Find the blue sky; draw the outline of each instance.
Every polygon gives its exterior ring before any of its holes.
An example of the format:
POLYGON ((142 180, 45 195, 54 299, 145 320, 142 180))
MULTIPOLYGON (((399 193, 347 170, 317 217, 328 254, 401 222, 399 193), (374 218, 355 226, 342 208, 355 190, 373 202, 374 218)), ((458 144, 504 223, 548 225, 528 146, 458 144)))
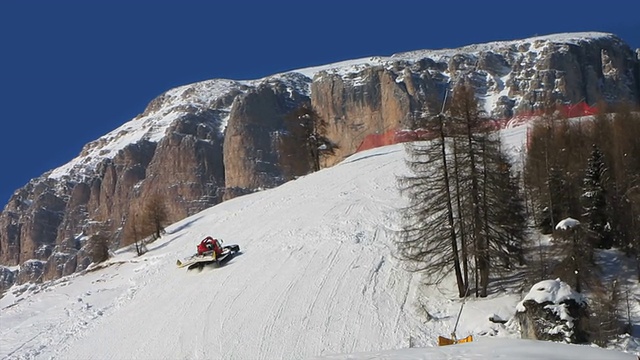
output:
POLYGON ((345 0, 301 1, 99 1, 54 1, 2 0, 0 4, 0 164, 0 207, 4 205, 14 191, 42 173, 66 163, 78 154, 84 144, 112 130, 142 112, 149 101, 170 88, 212 78, 253 79, 292 69, 375 55, 389 55, 407 50, 449 48, 475 43, 515 39, 560 32, 599 31, 616 33, 633 48, 640 48, 640 1, 623 0, 597 1, 476 1, 438 2, 426 1, 386 2, 345 0))

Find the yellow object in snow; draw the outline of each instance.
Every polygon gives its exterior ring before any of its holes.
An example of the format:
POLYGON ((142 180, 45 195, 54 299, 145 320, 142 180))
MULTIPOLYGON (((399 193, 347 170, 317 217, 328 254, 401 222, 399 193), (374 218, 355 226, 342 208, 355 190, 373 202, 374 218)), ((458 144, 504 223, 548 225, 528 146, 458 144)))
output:
POLYGON ((466 337, 461 339, 454 339, 456 338, 451 339, 440 336, 438 338, 438 345, 441 346, 451 345, 455 344, 472 342, 474 340, 473 339, 472 335, 470 335, 466 337))

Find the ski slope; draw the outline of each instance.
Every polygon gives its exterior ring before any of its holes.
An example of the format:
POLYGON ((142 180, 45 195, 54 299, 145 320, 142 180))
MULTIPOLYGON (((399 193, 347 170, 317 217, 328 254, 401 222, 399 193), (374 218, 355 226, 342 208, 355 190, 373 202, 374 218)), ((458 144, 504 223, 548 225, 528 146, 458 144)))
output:
POLYGON ((35 285, 18 298, 10 293, 2 299, 0 357, 40 358, 160 359, 206 359, 210 358, 247 359, 300 358, 327 353, 374 350, 406 346, 414 322, 406 311, 414 276, 401 270, 391 255, 389 228, 395 223, 396 209, 403 204, 395 188, 395 176, 404 171, 403 147, 395 146, 353 156, 342 164, 269 190, 228 201, 168 227, 166 236, 150 245, 148 254, 139 258, 124 250, 109 261, 110 267, 84 275, 64 278, 47 285, 35 285), (175 260, 194 253, 196 244, 208 234, 240 245, 242 253, 221 268, 205 268, 202 272, 177 269, 175 260))
MULTIPOLYGON (((133 251, 122 249, 111 259, 93 270, 45 283, 14 286, 0 301, 0 359, 303 359, 324 356, 335 358, 469 359, 492 356, 484 339, 467 347, 407 349, 411 345, 421 347, 434 347, 437 336, 450 334, 460 306, 454 289, 421 287, 419 275, 406 272, 393 254, 392 237, 398 226, 398 209, 406 204, 396 189, 396 177, 406 173, 403 145, 393 145, 356 154, 335 166, 287 183, 279 187, 227 201, 168 227, 166 235, 148 246, 149 252, 138 258, 133 251), (201 271, 176 268, 175 260, 195 253, 196 244, 208 235, 224 239, 226 244, 238 244, 243 252, 222 267, 206 267, 201 271), (434 318, 428 322, 419 308, 427 310, 434 318)), ((500 293, 481 300, 469 300, 458 327, 458 334, 502 338, 501 347, 513 340, 514 351, 522 351, 521 342, 511 339, 519 336, 507 326, 489 322, 489 316, 511 317, 520 298, 517 294, 500 293)), ((581 347, 591 355, 601 351, 609 359, 633 359, 631 354, 581 347)), ((553 350, 556 359, 572 359, 576 353, 573 347, 566 347, 566 354, 553 350)), ((515 146, 526 131, 522 128, 508 131, 515 146)), ((543 347, 568 345, 536 343, 543 347)))

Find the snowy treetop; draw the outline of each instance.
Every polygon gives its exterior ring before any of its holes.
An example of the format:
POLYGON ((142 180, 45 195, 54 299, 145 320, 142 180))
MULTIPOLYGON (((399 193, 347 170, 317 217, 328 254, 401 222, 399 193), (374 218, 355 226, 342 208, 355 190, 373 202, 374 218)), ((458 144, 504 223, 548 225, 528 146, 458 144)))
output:
POLYGON ((569 217, 562 220, 556 225, 555 229, 558 230, 566 230, 571 229, 581 224, 580 223, 579 221, 570 217, 569 217))

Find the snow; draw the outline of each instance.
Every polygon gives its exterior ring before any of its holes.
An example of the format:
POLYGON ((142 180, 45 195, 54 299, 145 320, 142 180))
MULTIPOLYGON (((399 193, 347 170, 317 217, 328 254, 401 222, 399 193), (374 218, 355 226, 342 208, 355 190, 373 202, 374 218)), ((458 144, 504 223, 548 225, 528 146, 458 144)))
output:
MULTIPOLYGON (((482 97, 483 102, 482 103, 483 108, 486 114, 491 115, 495 105, 501 97, 508 97, 509 93, 509 88, 505 86, 505 85, 510 77, 510 74, 501 77, 492 79, 495 83, 495 89, 493 92, 489 92, 482 97)), ((488 81, 491 76, 490 74, 487 74, 488 81)))
POLYGON ((454 49, 420 50, 399 53, 388 56, 376 56, 342 61, 324 65, 293 70, 290 72, 297 72, 303 74, 308 77, 312 78, 321 71, 326 71, 342 75, 359 72, 366 65, 377 66, 375 65, 383 66, 397 60, 417 61, 426 58, 432 59, 437 62, 445 61, 455 55, 462 53, 476 54, 487 51, 496 51, 497 49, 510 47, 528 43, 544 43, 549 42, 569 44, 577 44, 588 39, 605 38, 614 36, 613 34, 600 32, 578 32, 574 33, 563 33, 540 36, 525 39, 506 41, 499 41, 480 44, 474 44, 454 49))
POLYGON ((375 56, 376 57, 371 57, 348 60, 333 63, 324 65, 293 70, 290 72, 295 72, 300 73, 312 79, 317 74, 323 71, 331 72, 335 74, 344 75, 357 72, 363 69, 367 66, 384 65, 391 58, 387 57, 375 56))
POLYGON ((498 41, 479 44, 474 44, 454 49, 424 50, 420 50, 394 54, 391 58, 406 59, 410 60, 417 58, 430 58, 439 61, 444 61, 459 53, 479 54, 480 52, 493 51, 500 48, 504 48, 532 43, 535 47, 539 43, 545 43, 549 42, 571 44, 577 44, 588 39, 595 39, 600 38, 613 37, 613 34, 600 32, 578 32, 574 33, 563 33, 540 36, 517 40, 502 41, 498 41))
POLYGON ((570 217, 569 217, 562 220, 556 225, 555 229, 558 230, 566 230, 571 229, 579 225, 580 223, 579 221, 570 217))
POLYGON ((577 303, 584 303, 585 300, 581 294, 573 291, 569 285, 559 279, 553 280, 544 280, 533 285, 530 291, 517 306, 517 311, 520 312, 527 311, 523 305, 524 301, 532 300, 540 304, 547 302, 551 302, 553 304, 558 304, 568 300, 573 300, 577 303))
MULTIPOLYGON (((17 359, 99 358, 174 359, 253 359, 324 357, 334 359, 473 359, 477 358, 632 359, 640 347, 637 337, 623 339, 626 353, 596 348, 519 340, 514 324, 492 324, 489 317, 511 320, 522 297, 509 287, 484 299, 467 299, 456 331, 460 337, 472 334, 476 339, 473 343, 440 348, 434 347, 438 335, 449 336, 462 306, 453 286, 426 287, 418 274, 406 272, 393 254, 392 233, 399 228, 397 210, 405 204, 395 188, 396 177, 406 172, 402 144, 357 153, 340 164, 276 188, 227 201, 168 227, 166 236, 147 246, 150 252, 139 258, 129 249, 119 249, 111 259, 82 272, 40 284, 14 285, 0 301, 0 358, 17 359), (175 260, 193 254, 196 244, 208 234, 240 245, 242 253, 223 267, 188 272, 175 266, 175 260)), ((383 57, 369 57, 292 71, 257 80, 238 81, 214 79, 173 89, 158 97, 159 105, 86 146, 78 157, 47 175, 52 178, 89 176, 98 162, 114 156, 127 145, 142 140, 160 142, 168 127, 183 114, 185 105, 201 110, 227 95, 272 80, 284 81, 290 91, 294 88, 308 95, 310 79, 323 70, 349 78, 356 84, 363 79, 353 75, 368 65, 388 66, 391 61, 430 58, 443 60, 459 52, 487 51, 505 46, 540 40, 573 43, 585 38, 611 36, 603 33, 577 33, 468 46, 460 49, 424 50, 383 57)), ((501 132, 505 145, 516 158, 523 155, 527 126, 513 126, 501 132)), ((561 285, 547 284, 529 296, 539 299, 559 299, 566 295, 561 285)), ((508 75, 496 80, 499 93, 486 95, 486 107, 503 95, 508 75)), ((629 278, 625 284, 636 302, 640 304, 640 286, 629 278)), ((224 132, 230 108, 223 109, 217 129, 224 132)), ((632 302, 634 324, 640 323, 640 306, 632 302)), ((534 51, 545 44, 533 44, 534 51)))
MULTIPOLYGON (((530 358, 573 359, 577 356, 586 359, 633 359, 629 353, 571 345, 522 341, 512 324, 495 324, 489 318, 512 319, 521 295, 506 285, 485 299, 469 298, 464 304, 457 330, 458 337, 474 335, 475 343, 436 348, 437 335, 450 336, 461 307, 452 280, 438 287, 425 286, 419 274, 407 272, 394 256, 392 238, 399 226, 397 209, 405 205, 396 188, 396 177, 407 173, 403 145, 393 145, 355 154, 340 164, 271 189, 230 200, 167 227, 167 234, 148 246, 149 252, 138 258, 133 250, 121 248, 107 262, 69 276, 39 284, 14 285, 0 301, 0 358, 17 359, 212 359, 299 359, 326 356, 333 359, 368 359, 375 358, 418 359, 530 358), (243 252, 223 266, 189 271, 175 267, 176 260, 191 255, 200 240, 209 235, 225 240, 225 244, 238 244, 243 252)), ((513 148, 521 147, 526 130, 514 128, 503 134, 513 148)), ((628 352, 638 351, 633 338, 628 338, 628 352)), ((561 297, 562 287, 558 285, 554 297, 561 297)))
POLYGON ((311 359, 354 360, 369 360, 373 359, 382 360, 475 360, 498 359, 536 360, 542 359, 549 360, 565 360, 570 359, 593 360, 635 360, 633 355, 594 347, 517 339, 480 338, 470 343, 434 348, 416 348, 397 350, 319 357, 311 359))
POLYGON ((516 308, 518 312, 526 312, 524 304, 527 301, 532 300, 539 304, 550 303, 544 306, 545 309, 549 309, 558 317, 566 323, 564 324, 559 324, 548 332, 551 334, 563 333, 567 339, 571 337, 572 329, 574 325, 573 320, 575 319, 570 315, 567 304, 564 301, 572 300, 579 304, 586 304, 586 299, 579 293, 572 290, 569 285, 559 279, 554 280, 544 280, 533 285, 529 293, 525 296, 523 300, 517 304, 516 308))

